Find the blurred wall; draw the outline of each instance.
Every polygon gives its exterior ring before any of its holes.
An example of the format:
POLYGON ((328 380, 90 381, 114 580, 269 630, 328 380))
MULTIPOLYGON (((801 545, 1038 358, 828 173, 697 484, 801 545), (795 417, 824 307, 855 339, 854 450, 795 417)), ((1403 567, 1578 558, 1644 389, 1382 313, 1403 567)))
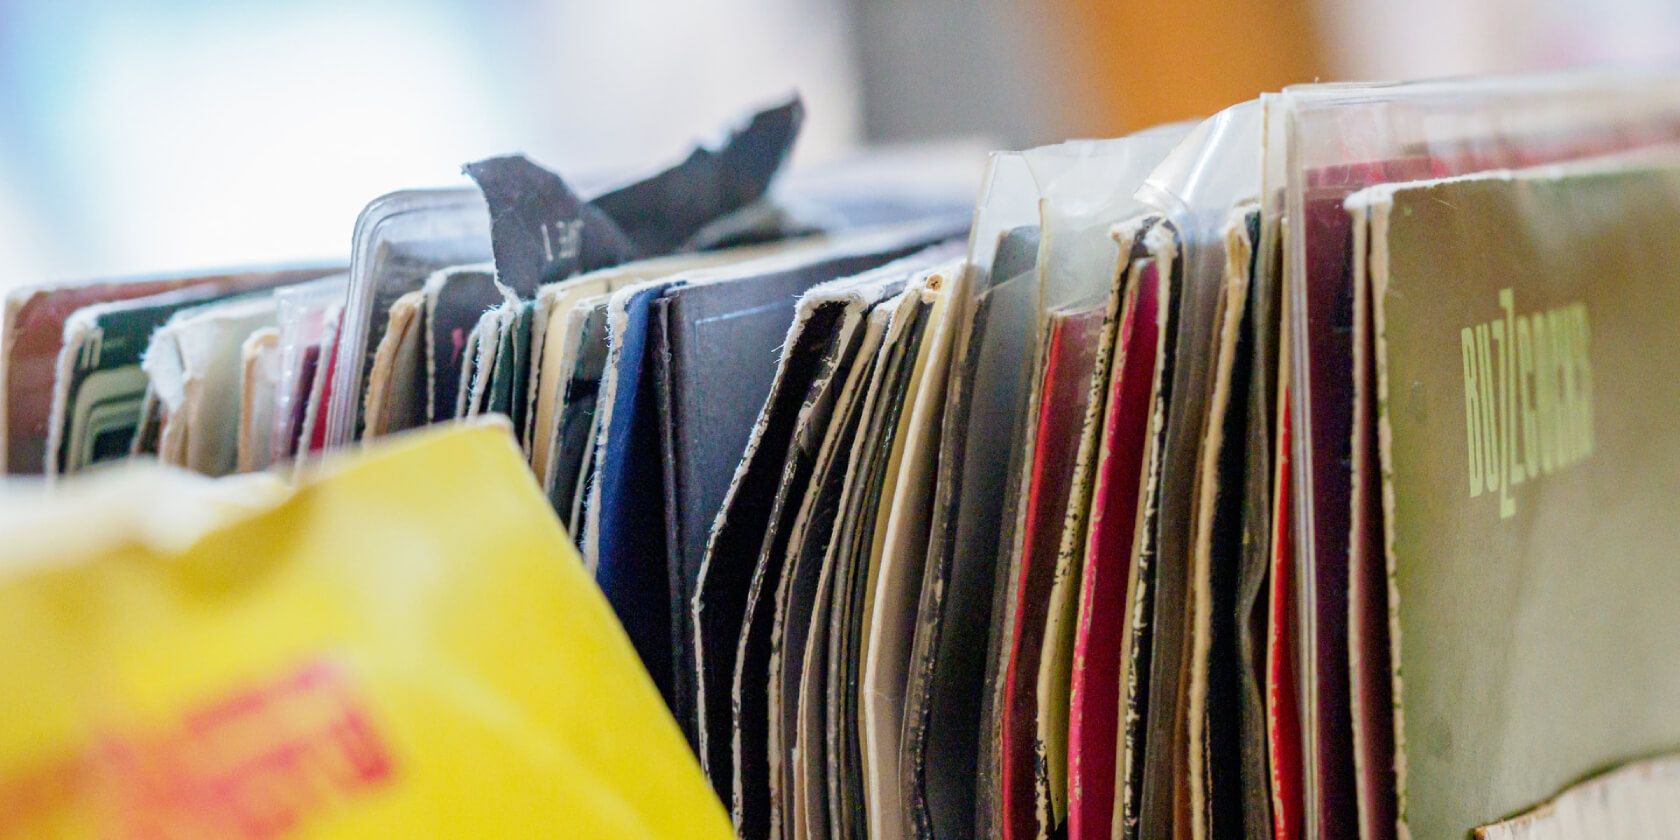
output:
POLYGON ((899 142, 955 135, 982 136, 998 147, 1017 148, 1058 140, 1086 130, 1078 111, 1086 97, 1073 89, 1059 56, 1069 38, 1065 8, 1057 2, 1030 3, 1017 0, 846 0, 851 12, 853 39, 861 91, 863 129, 871 140, 899 142))
POLYGON ((1264 91, 1324 75, 1324 63, 1310 0, 1050 0, 1028 4, 1016 0, 852 0, 865 128, 871 138, 921 138, 954 131, 978 134, 1014 148, 1076 137, 1114 136, 1156 124, 1205 116, 1264 91))
POLYGON ((1404 78, 1551 69, 1597 64, 1674 66, 1680 59, 1680 4, 1670 0, 1412 0, 1402 3, 1387 0, 1320 0, 1317 6, 1329 67, 1340 78, 1404 78))
POLYGON ((697 132, 711 132, 745 107, 794 88, 804 92, 810 116, 797 160, 831 159, 862 144, 963 136, 1015 148, 1077 136, 1112 136, 1161 122, 1200 117, 1260 92, 1316 78, 1411 77, 1609 62, 1680 60, 1680 4, 1672 0, 714 0, 696 4, 654 0, 298 0, 256 4, 206 0, 0 0, 0 287, 44 279, 346 255, 354 216, 368 200, 391 189, 459 182, 458 165, 476 157, 519 149, 571 175, 644 169, 684 150, 697 132))
POLYGON ((1089 110, 1083 122, 1096 134, 1116 134, 1167 122, 1204 117, 1230 105, 1294 83, 1308 82, 1327 75, 1321 41, 1308 0, 1137 0, 1110 2, 1076 0, 1066 6, 1077 49, 1070 57, 1074 85, 1090 92, 1089 110))
POLYGON ((745 108, 797 88, 807 97, 809 117, 798 155, 817 159, 850 149, 860 137, 858 90, 844 9, 824 0, 719 0, 685 4, 656 0, 299 0, 263 4, 196 0, 0 0, 0 287, 45 279, 347 255, 354 217, 368 200, 393 189, 458 182, 462 162, 518 149, 569 174, 641 170, 685 152, 697 135, 714 133, 745 108))

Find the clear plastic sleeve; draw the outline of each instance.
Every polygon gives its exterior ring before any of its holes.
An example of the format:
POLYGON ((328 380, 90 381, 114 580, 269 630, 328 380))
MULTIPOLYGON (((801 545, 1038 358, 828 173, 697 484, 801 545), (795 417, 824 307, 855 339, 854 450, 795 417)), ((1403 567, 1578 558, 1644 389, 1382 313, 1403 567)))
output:
POLYGON ((485 262, 491 258, 490 218, 482 195, 474 188, 399 191, 377 198, 358 216, 353 237, 349 281, 326 422, 326 445, 330 448, 350 443, 359 432, 362 386, 372 356, 385 329, 389 307, 399 296, 416 289, 435 271, 454 265, 485 262))
POLYGON ((1136 194, 1139 201, 1155 209, 1176 229, 1182 250, 1185 283, 1192 288, 1215 288, 1223 275, 1225 259, 1224 229, 1235 206, 1259 195, 1262 162, 1260 150, 1263 114, 1258 100, 1231 107, 1196 125, 1143 181, 1136 194))
POLYGON ((1022 154, 1037 189, 1041 233, 1039 261, 1041 280, 1040 317, 1052 309, 1096 301, 1108 295, 1118 256, 1110 228, 1148 208, 1136 195, 1148 176, 1191 130, 1192 123, 1169 124, 1113 140, 1078 140, 1032 149, 1022 154))
POLYGON ((311 348, 318 347, 324 334, 326 317, 330 309, 342 305, 349 275, 341 274, 310 282, 275 289, 276 317, 278 328, 278 371, 270 441, 270 462, 277 464, 291 460, 301 420, 300 381, 307 375, 317 375, 314 370, 306 372, 305 358, 311 348))
POLYGON ((1310 835, 1351 833, 1356 813, 1349 713, 1347 597, 1352 476, 1345 461, 1352 445, 1354 405, 1353 290, 1349 263, 1351 224, 1342 202, 1352 193, 1369 185, 1559 163, 1670 145, 1680 141, 1680 76, 1597 71, 1502 78, 1459 79, 1413 83, 1309 85, 1290 88, 1268 102, 1265 199, 1269 216, 1285 220, 1288 232, 1282 237, 1293 435, 1293 537, 1300 624, 1299 642, 1307 831, 1310 835))

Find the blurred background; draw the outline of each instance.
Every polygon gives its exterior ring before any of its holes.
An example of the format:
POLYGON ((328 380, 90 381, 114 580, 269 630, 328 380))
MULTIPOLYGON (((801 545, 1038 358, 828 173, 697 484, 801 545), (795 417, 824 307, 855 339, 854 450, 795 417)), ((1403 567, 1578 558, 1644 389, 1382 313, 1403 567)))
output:
POLYGON ((1201 116, 1259 92, 1314 79, 1401 78, 1615 63, 1671 63, 1680 58, 1680 1, 1648 0, 836 0, 388 0, 245 3, 207 0, 0 0, 0 287, 41 280, 347 255, 354 216, 371 197, 397 188, 455 183, 462 162, 517 149, 572 177, 643 169, 676 156, 743 109, 795 88, 804 94, 809 117, 796 163, 837 159, 866 146, 957 137, 1013 148, 1079 136, 1111 136, 1160 122, 1201 116))

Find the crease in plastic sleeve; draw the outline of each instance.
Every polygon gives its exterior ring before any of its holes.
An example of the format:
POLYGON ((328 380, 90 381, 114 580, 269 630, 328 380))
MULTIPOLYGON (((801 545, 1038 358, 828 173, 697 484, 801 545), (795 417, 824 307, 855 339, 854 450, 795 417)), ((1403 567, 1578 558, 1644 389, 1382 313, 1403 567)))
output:
POLYGON ((1107 295, 1119 256, 1109 228, 1148 208, 1133 192, 1187 135, 1195 123, 1173 123, 1111 140, 1076 140, 1026 151, 1022 155, 1037 189, 1041 235, 1038 265, 1041 277, 1039 316, 1042 322, 1051 310, 1096 301, 1107 295))

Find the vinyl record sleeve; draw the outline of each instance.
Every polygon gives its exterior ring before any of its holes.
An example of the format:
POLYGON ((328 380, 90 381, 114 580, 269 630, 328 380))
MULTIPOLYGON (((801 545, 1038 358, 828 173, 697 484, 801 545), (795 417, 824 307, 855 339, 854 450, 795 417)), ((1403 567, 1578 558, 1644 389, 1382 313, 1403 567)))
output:
POLYGON ((139 364, 154 331, 166 324, 175 313, 220 297, 214 287, 199 283, 155 295, 91 305, 75 311, 66 319, 54 382, 46 470, 48 476, 71 474, 99 462, 125 457, 129 453, 142 418, 142 403, 150 383, 139 364))
POLYGON ((1048 759, 1048 745, 1041 735, 1040 667, 1045 650, 1056 579, 1063 567, 1058 557, 1076 466, 1106 312, 1106 302, 1088 308, 1051 313, 1032 420, 1037 426, 1029 475, 1021 484, 1021 506, 1013 598, 1007 607, 1013 614, 1002 672, 1005 682, 1001 720, 1001 777, 1004 837, 1019 840, 1047 836, 1051 825, 1049 781, 1043 779, 1048 759))
MULTIPOLYGON (((1242 434, 1246 427, 1249 390, 1248 260, 1227 259, 1214 314, 1215 342, 1210 358, 1212 372, 1202 446, 1198 458, 1192 530, 1190 584, 1191 609, 1188 702, 1190 802, 1193 824, 1203 836, 1228 837, 1243 833, 1243 792, 1241 778, 1240 666, 1236 622, 1239 568, 1243 536, 1241 525, 1247 450, 1242 434)), ((1242 226, 1241 211, 1234 211, 1233 226, 1242 226)))
POLYGON ((800 409, 762 541, 737 650, 736 683, 741 701, 736 754, 746 775, 738 782, 743 795, 767 796, 767 817, 754 817, 749 804, 749 825, 767 822, 771 836, 792 836, 805 829, 808 814, 798 782, 805 775, 800 746, 800 703, 810 636, 833 511, 844 476, 843 440, 854 433, 850 408, 861 396, 854 387, 873 360, 867 318, 882 298, 896 291, 903 276, 883 271, 835 283, 806 297, 823 301, 813 314, 828 310, 837 321, 830 347, 800 409), (765 679, 763 730, 757 730, 759 715, 749 693, 760 678, 765 679), (755 784, 750 770, 763 754, 763 781, 755 784), (754 751, 753 744, 763 743, 762 753, 754 751))
POLYGON ((966 836, 978 830, 980 792, 995 778, 980 763, 987 649, 979 640, 982 628, 991 628, 1002 503, 1011 453, 989 441, 1014 438, 1024 386, 1024 358, 1036 299, 1037 228, 1023 227, 1000 233, 986 288, 974 288, 953 351, 928 549, 906 689, 905 746, 901 766, 911 824, 918 837, 966 836))
POLYGON ((1159 549, 1159 524, 1163 478, 1163 451, 1174 382, 1174 351, 1178 317, 1178 295, 1169 255, 1152 253, 1133 262, 1141 282, 1158 288, 1157 346, 1148 407, 1148 428, 1140 469, 1140 499, 1128 573, 1126 611, 1120 654, 1121 693, 1120 722, 1113 832, 1127 840, 1141 836, 1142 789, 1148 764, 1147 725, 1150 709, 1156 698, 1151 679, 1155 606, 1158 586, 1155 574, 1159 549))
POLYGON ((425 413, 425 400, 428 384, 424 376, 424 318, 426 299, 423 291, 417 290, 396 300, 388 317, 389 327, 376 352, 370 372, 364 415, 366 422, 365 437, 374 437, 426 424, 429 420, 425 413))
MULTIPOLYGON (((779 748, 781 725, 778 687, 767 683, 772 672, 775 599, 785 564, 787 530, 778 523, 793 512, 810 476, 816 446, 828 421, 831 399, 825 397, 836 377, 843 380, 849 367, 853 340, 863 309, 843 299, 806 296, 801 299, 781 357, 776 380, 731 497, 720 517, 710 551, 755 551, 758 555, 743 614, 731 678, 731 697, 741 698, 731 711, 731 758, 734 769, 732 804, 737 830, 745 836, 760 836, 779 830, 785 816, 781 770, 786 760, 779 748)), ((702 588, 696 605, 704 617, 706 592, 702 588)))
POLYGON ((868 832, 869 807, 863 763, 859 688, 866 655, 867 604, 872 588, 870 566, 883 487, 893 478, 889 474, 908 383, 921 334, 923 278, 917 277, 894 299, 881 303, 888 320, 864 401, 860 435, 848 468, 850 485, 843 494, 832 543, 835 563, 834 629, 829 638, 827 692, 827 733, 832 835, 840 837, 862 836, 868 832))
POLYGON ((479 361, 482 358, 485 320, 491 313, 481 313, 467 333, 459 353, 460 359, 458 365, 460 376, 456 384, 454 400, 450 415, 450 419, 460 419, 469 415, 473 382, 478 378, 479 361))
POLYGON ((854 446, 862 414, 863 388, 872 373, 887 315, 872 304, 858 334, 855 360, 834 394, 833 411, 817 455, 814 471, 794 516, 788 542, 790 567, 777 594, 777 621, 783 631, 775 648, 771 679, 779 678, 782 733, 784 820, 790 820, 793 836, 829 837, 830 804, 827 781, 827 749, 825 703, 827 639, 831 630, 834 566, 830 545, 840 501, 846 487, 848 457, 854 446))
POLYGON ((192 283, 192 277, 123 281, 82 282, 62 285, 15 288, 6 293, 0 364, 0 454, 8 474, 42 474, 47 468, 56 376, 68 318, 83 307, 164 293, 192 283))
POLYGON ((1158 275, 1145 282, 1144 272, 1134 267, 1128 253, 1124 270, 1129 276, 1114 348, 1093 482, 1084 567, 1080 581, 1069 704, 1069 839, 1082 840, 1111 837, 1117 790, 1122 691, 1122 639, 1127 622, 1132 553, 1139 502, 1159 338, 1160 294, 1158 275))
POLYGON ((727 705, 709 706, 732 681, 734 644, 740 637, 741 615, 758 553, 708 555, 706 550, 776 376, 775 355, 794 319, 798 297, 819 284, 854 275, 910 257, 898 270, 905 274, 949 256, 949 250, 910 256, 954 231, 924 227, 898 236, 837 238, 830 248, 803 248, 769 259, 694 275, 664 294, 670 300, 665 349, 670 422, 660 426, 661 442, 670 453, 661 477, 675 506, 665 509, 665 552, 673 633, 670 643, 686 699, 696 687, 711 686, 719 693, 697 699, 707 705, 708 722, 719 727, 712 759, 721 764, 728 759, 727 705), (703 582, 712 592, 706 603, 709 624, 695 625, 690 613, 703 582), (716 633, 701 644, 715 653, 712 663, 695 657, 696 633, 716 633), (723 382, 730 383, 730 398, 720 399, 715 389, 723 382), (704 677, 689 677, 705 667, 704 677))
POLYGON ((1243 806, 1243 836, 1249 840, 1272 840, 1275 816, 1272 804, 1268 753, 1266 686, 1268 593, 1274 507, 1272 500, 1279 383, 1278 249, 1274 231, 1267 240, 1268 228, 1256 201, 1240 206, 1241 222, 1234 217, 1227 231, 1228 262, 1244 263, 1249 273, 1248 341, 1251 348, 1248 369, 1238 374, 1247 377, 1248 394, 1243 445, 1245 449, 1241 522, 1243 539, 1238 567, 1235 612, 1236 651, 1239 683, 1240 777, 1243 806))
POLYGON ((505 305, 499 304, 482 313, 469 340, 469 350, 464 352, 462 378, 460 384, 462 400, 457 411, 457 418, 473 417, 484 413, 491 378, 502 347, 502 339, 509 325, 509 313, 505 305), (465 356, 465 352, 471 352, 470 362, 465 356))
POLYGON ((598 438, 602 411, 600 403, 609 351, 606 326, 609 295, 581 300, 574 308, 577 350, 574 363, 563 387, 564 395, 557 413, 559 417, 554 449, 550 457, 554 471, 549 484, 549 496, 567 524, 569 533, 582 544, 586 542, 584 513, 594 462, 594 441, 598 438))
POLYGON ((608 410, 597 445, 597 480, 592 489, 589 536, 584 541, 596 554, 595 576, 668 704, 672 697, 671 616, 664 539, 664 503, 656 385, 652 373, 648 344, 649 317, 654 303, 668 288, 659 281, 630 287, 613 294, 609 308, 609 331, 617 360, 608 410))
POLYGON ((1162 215, 1164 221, 1145 238, 1152 249, 1171 256, 1173 282, 1181 294, 1163 460, 1154 577, 1151 669, 1145 743, 1148 771, 1142 788, 1141 827, 1146 836, 1164 831, 1193 840, 1242 835, 1243 798, 1239 789, 1238 709, 1234 704, 1239 676, 1234 646, 1237 557, 1242 537, 1239 520, 1244 493, 1238 491, 1247 447, 1223 445, 1240 434, 1247 420, 1246 302, 1247 260, 1232 259, 1229 246, 1233 209, 1252 202, 1262 183, 1260 149, 1265 115, 1261 102, 1248 100, 1225 109, 1198 124, 1146 179, 1138 196, 1162 215), (1240 377, 1232 376, 1232 365, 1244 368, 1240 377))
POLYGON ((1267 755, 1274 838, 1286 840, 1305 836, 1304 763, 1300 708, 1299 637, 1296 591, 1297 581, 1291 529, 1292 501, 1290 390, 1285 369, 1280 370, 1278 429, 1273 484, 1272 538, 1269 554, 1270 565, 1267 591, 1266 704, 1267 755))
POLYGON ((1680 241, 1670 234, 1680 214, 1680 170, 1670 164, 1612 163, 1550 167, 1372 189, 1349 200, 1369 224, 1368 266, 1375 340, 1376 398, 1394 676, 1396 759, 1400 832, 1414 837, 1453 836, 1536 804, 1579 777, 1680 745, 1680 669, 1671 653, 1679 628, 1680 567, 1670 561, 1680 549, 1671 502, 1680 492, 1680 438, 1667 418, 1680 396, 1673 312, 1680 311, 1680 241))
POLYGON ((1301 85, 1283 90, 1272 123, 1278 131, 1266 144, 1267 201, 1279 195, 1292 232, 1287 239, 1293 380, 1293 539, 1300 605, 1302 723, 1306 745, 1305 824, 1310 834, 1356 832, 1358 813, 1350 695, 1347 590, 1354 383, 1351 226, 1341 200, 1372 184, 1561 162, 1674 143, 1680 135, 1676 80, 1671 74, 1593 70, 1581 72, 1391 84, 1301 85))
MULTIPOLYGON (((336 381, 324 389, 330 400, 320 413, 329 432, 324 439, 336 446, 354 440, 360 429, 365 375, 387 327, 386 318, 393 303, 404 294, 423 286, 434 274, 450 267, 486 263, 491 259, 490 220, 483 197, 473 188, 398 191, 374 199, 358 216, 352 237, 350 274, 340 332, 341 345, 330 354, 343 362, 333 365, 336 381)), ((437 400, 449 400, 456 391, 437 392, 437 400)), ((433 405, 434 411, 449 406, 446 402, 433 405)), ((476 319, 482 308, 469 316, 476 319)))
POLYGON ((1144 772, 1139 800, 1139 829, 1144 837, 1172 831, 1175 824, 1189 824, 1189 765, 1188 728, 1189 700, 1191 531, 1197 457, 1201 447, 1206 402, 1212 389, 1212 335, 1219 288, 1186 282, 1179 234, 1164 225, 1152 229, 1145 239, 1159 266, 1169 271, 1178 294, 1170 353, 1172 382, 1168 393, 1160 455, 1158 495, 1149 501, 1155 516, 1152 556, 1146 566, 1150 581, 1149 656, 1147 712, 1144 725, 1144 772))
POLYGON ((909 665, 926 558, 928 525, 932 506, 947 379, 960 296, 965 294, 965 265, 955 262, 928 275, 921 295, 927 310, 914 370, 906 386, 905 403, 895 448, 896 470, 890 467, 895 484, 883 498, 874 550, 873 593, 867 605, 869 614, 860 697, 863 756, 870 836, 887 836, 908 826, 907 804, 902 783, 909 665))
POLYGON ((512 421, 516 437, 523 445, 523 438, 518 436, 525 427, 526 394, 528 381, 532 319, 535 307, 534 301, 526 300, 507 305, 506 324, 499 338, 496 364, 492 371, 486 396, 485 413, 500 413, 512 421))
POLYGON ((1367 206, 1349 206, 1354 220, 1352 258, 1355 299, 1353 349, 1355 399, 1351 442, 1350 527, 1347 594, 1350 702, 1359 832, 1362 840, 1387 840, 1396 836, 1395 763, 1387 574, 1382 545, 1380 454, 1377 441, 1375 340, 1369 271, 1371 225, 1367 206))
MULTIPOLYGON (((1066 830, 1072 786, 1069 734, 1072 684, 1075 678, 1076 639, 1081 587, 1086 560, 1087 526, 1107 403, 1107 392, 1137 235, 1155 221, 1153 214, 1143 214, 1101 232, 1109 240, 1108 283, 1100 304, 1080 311, 1101 311, 1101 326, 1090 339, 1092 357, 1084 395, 1073 394, 1083 408, 1076 433, 1068 431, 1074 441, 1066 500, 1055 551, 1055 564, 1039 664, 1035 677, 1037 739, 1043 746, 1044 757, 1035 779, 1039 809, 1037 820, 1047 834, 1066 830)), ((1095 267, 1095 262, 1078 266, 1084 271, 1095 267)))
POLYGON ((270 461, 275 464, 290 464, 309 443, 305 422, 309 399, 314 390, 316 373, 323 367, 322 342, 325 335, 336 328, 336 312, 341 312, 348 276, 341 273, 313 281, 275 289, 279 342, 279 371, 273 429, 270 435, 271 448, 270 461))
POLYGON ((455 417, 455 399, 460 387, 463 354, 468 336, 486 310, 503 302, 505 298, 495 284, 493 266, 486 264, 445 267, 426 278, 422 287, 425 303, 426 404, 429 422, 440 422, 455 417))
POLYGON ((53 388, 66 320, 78 309, 95 304, 151 296, 188 286, 209 285, 226 294, 299 282, 332 273, 331 268, 281 267, 233 271, 214 275, 171 276, 76 282, 15 288, 6 293, 0 365, 0 453, 9 474, 39 474, 45 471, 50 431, 53 388))
MULTIPOLYGON (((532 315, 545 323, 540 331, 533 329, 529 446, 532 465, 544 487, 552 486, 559 466, 564 409, 574 373, 586 346, 595 341, 583 328, 584 314, 578 311, 583 302, 635 283, 730 262, 744 261, 772 253, 778 248, 797 247, 797 243, 658 257, 586 273, 541 287, 537 293, 538 308, 532 315)), ((568 470, 575 471, 576 465, 568 454, 568 470)), ((562 492, 569 499, 570 482, 562 492)), ((592 378, 598 384, 598 372, 592 378)))
POLYGON ((243 473, 267 468, 271 450, 269 437, 273 427, 273 412, 279 376, 279 332, 277 327, 267 327, 252 333, 241 347, 241 393, 236 471, 243 473))
MULTIPOLYGON (((673 299, 669 335, 670 413, 677 421, 656 434, 670 434, 673 459, 661 472, 660 481, 672 484, 679 509, 662 516, 657 548, 666 565, 668 603, 675 606, 670 658, 682 664, 683 679, 693 675, 696 731, 710 729, 696 740, 710 754, 702 761, 722 792, 730 790, 731 742, 729 696, 744 607, 758 555, 756 546, 722 552, 710 548, 730 504, 729 499, 747 469, 745 455, 754 444, 755 417, 767 398, 776 371, 770 360, 793 318, 796 296, 821 284, 891 266, 900 284, 913 269, 948 257, 944 251, 920 252, 961 232, 947 220, 930 221, 853 234, 750 262, 672 278, 666 294, 673 299), (739 400, 718 400, 700 391, 719 376, 738 382, 744 393, 739 400), (695 429, 710 429, 707 436, 689 434, 695 429)), ((657 482, 639 492, 664 492, 657 482)))
POLYGON ((239 419, 241 347, 251 332, 276 325, 276 304, 273 296, 259 293, 179 312, 151 337, 142 366, 168 418, 161 433, 165 440, 180 440, 180 449, 173 449, 163 460, 212 476, 227 475, 236 471, 239 419))

